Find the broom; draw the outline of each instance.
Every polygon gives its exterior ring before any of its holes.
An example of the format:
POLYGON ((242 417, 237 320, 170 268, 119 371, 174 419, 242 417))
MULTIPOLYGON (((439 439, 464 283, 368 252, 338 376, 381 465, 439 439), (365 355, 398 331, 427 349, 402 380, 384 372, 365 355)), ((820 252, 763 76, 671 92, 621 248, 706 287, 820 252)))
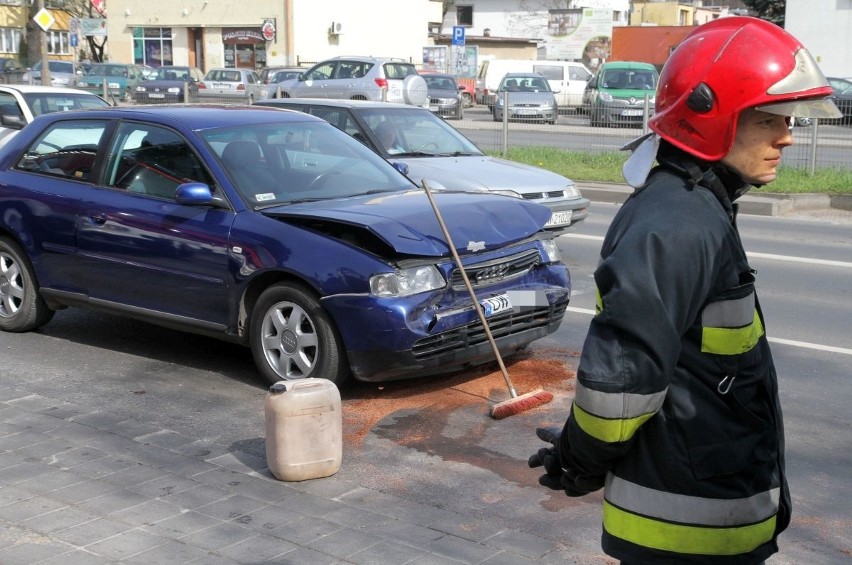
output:
POLYGON ((540 388, 524 394, 518 395, 514 387, 492 334, 486 318, 476 296, 448 230, 445 224, 426 180, 422 179, 422 185, 451 252, 456 265, 460 272, 466 288, 469 293, 484 330, 500 368, 511 398, 493 405, 490 410, 491 417, 499 420, 553 401, 553 394, 540 388))

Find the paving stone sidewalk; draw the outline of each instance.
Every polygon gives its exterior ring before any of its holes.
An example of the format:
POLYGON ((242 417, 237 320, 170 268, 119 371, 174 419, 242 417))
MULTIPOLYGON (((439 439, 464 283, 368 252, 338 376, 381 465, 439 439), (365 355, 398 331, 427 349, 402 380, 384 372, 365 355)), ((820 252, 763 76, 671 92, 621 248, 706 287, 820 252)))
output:
POLYGON ((580 563, 564 547, 536 536, 349 484, 334 477, 294 483, 274 480, 263 461, 239 459, 222 446, 128 419, 108 411, 90 412, 72 404, 15 387, 0 385, 0 561, 3 565, 64 564, 266 564, 471 564, 580 563))

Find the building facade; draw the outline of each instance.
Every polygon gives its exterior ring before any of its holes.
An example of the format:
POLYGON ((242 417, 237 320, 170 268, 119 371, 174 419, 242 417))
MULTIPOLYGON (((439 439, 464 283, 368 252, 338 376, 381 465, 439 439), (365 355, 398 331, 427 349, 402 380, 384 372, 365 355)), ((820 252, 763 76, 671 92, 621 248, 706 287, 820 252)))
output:
POLYGON ((433 0, 371 0, 367 3, 347 0, 254 0, 250 2, 236 2, 229 0, 110 0, 108 24, 109 60, 147 64, 154 66, 168 64, 197 66, 203 70, 220 67, 258 68, 275 65, 303 65, 334 56, 350 54, 398 57, 416 62, 422 58, 422 46, 428 43, 429 22, 441 22, 441 2, 433 0))

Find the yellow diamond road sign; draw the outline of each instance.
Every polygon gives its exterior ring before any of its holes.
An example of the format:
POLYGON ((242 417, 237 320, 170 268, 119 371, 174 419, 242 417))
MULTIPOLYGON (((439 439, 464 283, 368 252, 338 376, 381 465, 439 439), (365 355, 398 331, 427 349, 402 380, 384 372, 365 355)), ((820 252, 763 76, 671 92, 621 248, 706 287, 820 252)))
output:
POLYGON ((42 29, 44 31, 48 31, 49 29, 55 21, 54 17, 51 14, 48 10, 43 8, 37 12, 33 19, 42 29))

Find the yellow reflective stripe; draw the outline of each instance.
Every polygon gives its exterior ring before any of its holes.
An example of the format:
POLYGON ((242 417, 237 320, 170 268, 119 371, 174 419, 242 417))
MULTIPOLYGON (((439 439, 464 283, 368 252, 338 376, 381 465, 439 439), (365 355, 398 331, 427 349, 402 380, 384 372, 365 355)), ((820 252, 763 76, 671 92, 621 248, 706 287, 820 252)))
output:
POLYGON ((630 439, 644 422, 654 415, 655 411, 633 418, 611 419, 601 418, 585 411, 575 403, 573 407, 574 419, 583 431, 589 435, 601 441, 608 442, 622 442, 630 439))
POLYGON ((747 352, 753 349, 765 332, 756 310, 753 313, 752 324, 739 328, 703 327, 701 352, 722 355, 735 355, 747 352))
POLYGON ((776 515, 757 523, 734 527, 705 527, 677 524, 659 521, 621 510, 605 500, 603 510, 603 524, 606 531, 616 537, 643 547, 685 554, 720 555, 735 555, 749 552, 772 539, 776 526, 776 515))

